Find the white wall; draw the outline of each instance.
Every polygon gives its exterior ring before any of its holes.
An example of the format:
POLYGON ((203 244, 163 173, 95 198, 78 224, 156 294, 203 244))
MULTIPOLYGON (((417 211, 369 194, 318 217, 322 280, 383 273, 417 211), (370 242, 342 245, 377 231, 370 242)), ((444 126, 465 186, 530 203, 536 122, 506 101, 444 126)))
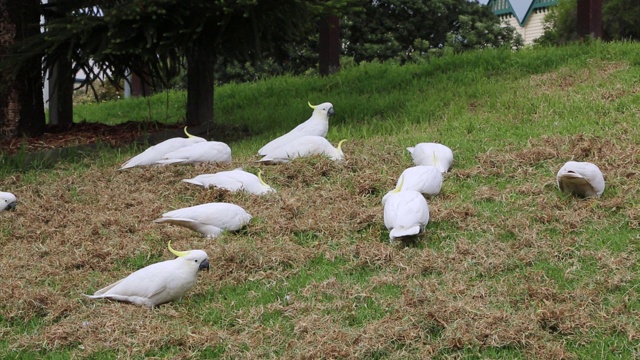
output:
POLYGON ((536 9, 528 18, 524 26, 520 26, 516 18, 512 15, 500 16, 501 20, 507 25, 513 26, 516 30, 523 38, 525 45, 529 45, 533 43, 534 40, 541 36, 544 32, 544 17, 549 11, 548 7, 547 9, 536 9))

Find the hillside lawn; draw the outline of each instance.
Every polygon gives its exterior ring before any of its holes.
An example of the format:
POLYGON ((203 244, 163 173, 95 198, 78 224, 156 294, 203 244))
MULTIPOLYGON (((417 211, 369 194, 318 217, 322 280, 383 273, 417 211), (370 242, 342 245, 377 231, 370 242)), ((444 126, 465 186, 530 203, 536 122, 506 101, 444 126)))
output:
MULTIPOLYGON (((640 358, 640 125, 640 43, 596 43, 556 48, 484 51, 446 56, 407 66, 374 63, 346 67, 339 73, 325 78, 284 76, 248 84, 231 84, 215 88, 216 122, 249 129, 251 136, 231 143, 233 163, 117 169, 122 163, 145 148, 135 145, 78 152, 57 162, 21 164, 0 155, 0 190, 14 192, 20 200, 16 211, 0 213, 0 356, 4 359, 282 358, 293 359, 340 358, 384 359, 465 358, 539 359, 640 358), (455 160, 439 195, 429 200, 431 219, 424 233, 411 241, 390 243, 383 223, 381 197, 392 188, 401 172, 414 164, 405 148, 421 142, 441 142, 454 150, 455 160), (153 309, 82 297, 152 263, 173 258, 166 246, 169 240, 177 250, 202 249, 208 252, 212 271, 199 273, 197 285, 180 301, 153 309), (335 144, 342 139, 346 160, 340 164, 317 156, 271 167, 258 163, 257 149, 310 116, 307 100, 314 104, 330 100, 336 108, 327 138, 335 144), (168 210, 219 200, 243 206, 254 217, 246 229, 208 240, 185 228, 151 222, 168 210), (605 174, 606 188, 602 198, 582 200, 560 193, 554 180, 558 169, 568 160, 594 162, 605 174), (278 193, 260 197, 192 186, 181 179, 239 167, 262 176, 278 193)), ((185 93, 171 92, 150 98, 81 105, 75 109, 76 120, 111 124, 147 120, 175 123, 183 121, 185 93)))

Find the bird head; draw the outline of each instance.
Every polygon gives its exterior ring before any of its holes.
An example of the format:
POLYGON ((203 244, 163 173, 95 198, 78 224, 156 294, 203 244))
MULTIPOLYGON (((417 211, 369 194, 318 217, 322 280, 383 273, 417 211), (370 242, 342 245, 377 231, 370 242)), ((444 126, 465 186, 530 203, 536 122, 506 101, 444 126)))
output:
POLYGON ((192 266, 197 267, 197 270, 205 270, 209 271, 209 263, 208 256, 205 252, 201 250, 181 251, 177 251, 172 248, 169 241, 168 245, 168 249, 175 255, 180 259, 184 261, 188 264, 192 264, 192 266))
POLYGON ((13 194, 6 192, 0 192, 0 212, 4 210, 15 210, 17 203, 17 198, 13 194))
POLYGON ((330 102, 326 102, 318 105, 313 105, 309 102, 308 101, 309 108, 310 107, 314 110, 313 115, 321 115, 325 117, 333 116, 334 112, 333 106, 330 102))

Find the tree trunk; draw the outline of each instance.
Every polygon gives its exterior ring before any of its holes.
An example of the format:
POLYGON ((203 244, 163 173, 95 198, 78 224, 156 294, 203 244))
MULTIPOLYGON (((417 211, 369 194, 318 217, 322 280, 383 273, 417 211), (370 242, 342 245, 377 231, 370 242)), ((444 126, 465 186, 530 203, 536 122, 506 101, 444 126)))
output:
MULTIPOLYGON (((44 133, 45 122, 42 87, 42 74, 40 61, 36 61, 28 66, 13 79, 4 74, 0 74, 0 139, 5 140, 15 138, 22 134, 34 136, 44 133)), ((35 34, 39 31, 39 0, 26 0, 22 1, 6 0, 0 0, 0 56, 7 56, 8 48, 16 42, 35 34)))
POLYGON ((199 126, 205 129, 208 133, 213 124, 214 118, 213 109, 214 111, 214 66, 215 54, 213 48, 213 31, 207 31, 206 26, 199 38, 195 42, 191 48, 187 51, 187 97, 186 126, 199 126))
POLYGON ((602 0, 577 0, 577 32, 579 37, 583 38, 586 36, 591 36, 595 38, 602 38, 602 0))
MULTIPOLYGON (((75 76, 72 71, 72 62, 64 58, 59 58, 52 67, 48 69, 49 93, 49 124, 56 127, 69 128, 73 122, 73 92, 75 76)), ((48 10, 48 17, 62 17, 67 16, 69 12, 66 8, 64 2, 56 2, 50 1, 49 4, 53 4, 48 10)))
POLYGON ((339 24, 339 18, 334 15, 329 15, 320 21, 319 42, 319 73, 322 75, 328 75, 337 72, 340 67, 339 57, 340 55, 340 44, 339 33, 340 29, 339 24))

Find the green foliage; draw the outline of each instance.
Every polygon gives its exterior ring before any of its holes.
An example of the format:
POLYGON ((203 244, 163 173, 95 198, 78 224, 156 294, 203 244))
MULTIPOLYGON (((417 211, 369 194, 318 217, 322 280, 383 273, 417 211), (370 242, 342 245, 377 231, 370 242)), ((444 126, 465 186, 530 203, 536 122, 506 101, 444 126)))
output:
POLYGON ((488 8, 477 3, 464 0, 437 0, 423 2, 404 0, 367 1, 363 0, 359 3, 364 11, 350 14, 345 19, 343 27, 343 39, 345 55, 354 57, 356 61, 386 60, 393 59, 403 62, 425 56, 428 52, 437 51, 450 47, 457 51, 488 47, 517 46, 521 43, 515 35, 513 28, 500 26, 500 21, 488 8))
MULTIPOLYGON (((633 0, 603 0, 602 11, 602 16, 603 38, 607 40, 640 40, 640 2, 633 0)), ((545 17, 545 31, 543 35, 535 41, 542 45, 561 45, 578 40, 577 27, 577 0, 559 0, 558 6, 552 7, 549 13, 545 17)))
POLYGON ((542 36, 535 40, 535 44, 546 45, 557 45, 569 43, 578 39, 577 30, 577 16, 576 14, 577 4, 576 0, 559 0, 558 5, 554 7, 551 7, 549 12, 544 19, 544 25, 545 31, 542 36))
POLYGON ((602 14, 603 30, 605 38, 613 40, 640 40, 640 2, 633 0, 605 0, 603 5, 602 14))

